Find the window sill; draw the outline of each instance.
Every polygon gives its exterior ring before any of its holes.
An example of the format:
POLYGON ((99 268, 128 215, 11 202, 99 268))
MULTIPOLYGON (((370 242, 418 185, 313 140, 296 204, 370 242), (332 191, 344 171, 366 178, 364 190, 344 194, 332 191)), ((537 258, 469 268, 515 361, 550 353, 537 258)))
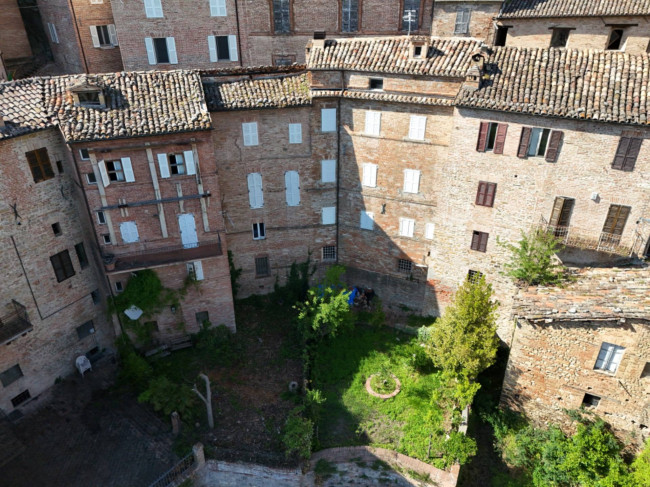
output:
POLYGON ((426 139, 413 139, 406 137, 402 139, 402 140, 406 142, 422 144, 431 144, 431 141, 426 139))
POLYGON ((593 371, 599 374, 611 377, 615 377, 616 373, 616 371, 612 372, 608 370, 602 369, 595 369, 594 367, 593 371))
POLYGON ((101 46, 95 48, 99 49, 104 50, 110 50, 116 48, 114 47, 119 47, 116 45, 100 45, 101 46))

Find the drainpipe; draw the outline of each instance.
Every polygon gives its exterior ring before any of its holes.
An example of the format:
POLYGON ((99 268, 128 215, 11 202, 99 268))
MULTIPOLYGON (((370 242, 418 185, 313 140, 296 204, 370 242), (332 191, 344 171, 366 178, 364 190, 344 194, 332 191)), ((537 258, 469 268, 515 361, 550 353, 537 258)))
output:
POLYGON ((77 43, 80 50, 84 66, 85 72, 87 75, 89 72, 89 70, 85 53, 83 46, 81 42, 80 34, 77 22, 77 18, 73 4, 73 0, 68 0, 68 4, 73 18, 73 22, 75 29, 77 43))
MULTIPOLYGON (((341 103, 342 95, 337 100, 337 118, 336 122, 337 124, 337 169, 336 202, 336 263, 339 264, 340 245, 339 247, 340 239, 340 225, 339 221, 340 209, 340 189, 342 157, 341 138, 341 130, 340 126, 341 118, 341 103)), ((343 93, 345 82, 345 72, 341 69, 341 81, 342 85, 341 88, 343 93)))
POLYGON ((238 6, 238 0, 235 0, 235 8, 236 18, 237 34, 238 44, 237 44, 239 59, 239 63, 240 67, 243 67, 242 53, 241 46, 241 37, 240 24, 238 6))

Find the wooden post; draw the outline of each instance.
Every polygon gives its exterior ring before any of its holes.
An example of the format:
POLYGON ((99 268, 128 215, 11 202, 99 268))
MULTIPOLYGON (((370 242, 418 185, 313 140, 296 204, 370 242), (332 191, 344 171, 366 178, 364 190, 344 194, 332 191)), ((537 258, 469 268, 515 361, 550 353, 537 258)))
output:
POLYGON ((201 400, 205 403, 207 412, 208 422, 210 429, 214 428, 214 423, 212 406, 211 401, 211 394, 210 379, 204 374, 202 373, 198 376, 204 379, 206 386, 206 396, 203 396, 197 388, 195 384, 192 390, 201 398, 201 400))
POLYGON ((181 425, 179 413, 175 411, 171 413, 172 433, 175 438, 179 433, 180 431, 180 425, 181 425))

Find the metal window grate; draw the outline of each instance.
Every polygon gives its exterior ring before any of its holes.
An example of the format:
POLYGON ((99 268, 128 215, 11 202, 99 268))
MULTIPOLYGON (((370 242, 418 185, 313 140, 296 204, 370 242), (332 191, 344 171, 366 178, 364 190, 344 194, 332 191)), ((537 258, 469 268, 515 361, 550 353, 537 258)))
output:
POLYGON ((405 259, 398 259, 398 271, 404 273, 411 273, 412 271, 413 265, 412 261, 405 259))
POLYGON ((13 398, 11 400, 13 407, 16 407, 31 398, 31 396, 29 392, 29 390, 25 390, 13 398))
POLYGON ((336 246, 324 246, 322 250, 322 259, 327 261, 336 260, 336 246))
POLYGON ((256 276, 261 277, 268 276, 270 272, 269 265, 268 257, 259 257, 255 258, 255 262, 256 276))

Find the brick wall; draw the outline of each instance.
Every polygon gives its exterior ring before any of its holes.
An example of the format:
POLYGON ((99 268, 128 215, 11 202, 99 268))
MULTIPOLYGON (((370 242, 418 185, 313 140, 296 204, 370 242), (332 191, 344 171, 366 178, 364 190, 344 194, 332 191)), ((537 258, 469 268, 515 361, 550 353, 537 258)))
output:
POLYGON ((17 3, 13 0, 0 0, 0 11, 2 11, 0 18, 0 50, 5 61, 9 61, 13 59, 29 57, 32 55, 31 49, 17 3))
POLYGON ((452 1, 436 1, 435 6, 431 31, 433 35, 440 36, 464 36, 473 37, 491 43, 494 30, 493 24, 494 20, 500 9, 502 1, 472 1, 454 0, 452 1), (469 10, 470 14, 469 31, 466 33, 455 34, 455 30, 457 14, 458 10, 469 10))
POLYGON ((89 236, 87 219, 82 209, 83 197, 77 187, 74 166, 57 130, 49 129, 38 133, 0 142, 1 173, 0 184, 0 236, 4 243, 0 258, 0 271, 4 279, 0 299, 1 315, 5 314, 12 299, 26 306, 33 331, 2 346, 0 357, 0 373, 19 363, 24 376, 0 390, 0 408, 6 412, 14 410, 10 399, 27 389, 34 398, 54 384, 55 379, 73 372, 76 357, 96 347, 100 349, 112 346, 113 330, 105 315, 106 291, 93 254, 94 241, 89 236), (55 175, 52 179, 34 183, 24 152, 46 147, 55 175), (68 250, 75 275, 58 283, 49 257, 64 250, 68 250), (95 333, 80 340, 75 328, 93 319, 95 333), (83 243, 89 262, 89 266, 82 269, 74 246, 79 243, 83 243), (96 289, 101 302, 95 305, 90 293, 96 289), (55 236, 52 226, 55 222, 60 225, 61 235, 55 236), (10 205, 15 205, 21 224, 17 225, 14 212, 10 205), (56 161, 61 161, 63 173, 58 173, 56 161))
POLYGON ((74 26, 73 16, 68 7, 68 0, 38 0, 37 2, 42 21, 45 34, 49 42, 55 63, 66 73, 81 73, 85 72, 85 65, 81 49, 74 26), (59 43, 53 41, 48 24, 54 24, 59 43))
POLYGON ((110 0, 104 0, 103 3, 90 3, 89 0, 73 0, 72 4, 73 6, 78 30, 88 73, 114 72, 123 71, 121 55, 119 46, 94 47, 90 27, 93 26, 102 26, 111 24, 115 24, 112 13, 110 0))

